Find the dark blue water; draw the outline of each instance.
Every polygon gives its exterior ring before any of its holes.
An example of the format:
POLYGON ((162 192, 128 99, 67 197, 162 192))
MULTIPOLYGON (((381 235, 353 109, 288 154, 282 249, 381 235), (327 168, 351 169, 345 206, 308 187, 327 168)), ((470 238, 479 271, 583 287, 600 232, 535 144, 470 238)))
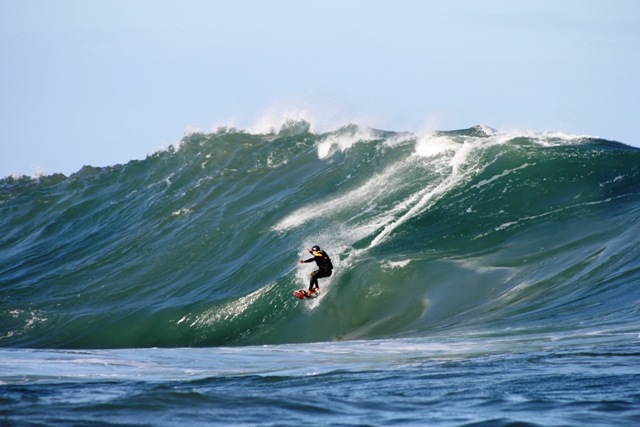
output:
POLYGON ((180 144, 142 160, 105 168, 86 167, 72 176, 6 177, 0 183, 0 425, 316 425, 569 426, 635 425, 639 423, 639 277, 640 149, 600 139, 559 134, 505 134, 483 127, 424 135, 388 132, 353 125, 320 135, 304 122, 287 124, 279 132, 259 135, 233 129, 187 136, 180 144), (321 280, 321 297, 301 302, 290 293, 306 285, 312 265, 296 263, 314 243, 329 252, 336 268, 333 277, 321 280))
MULTIPOLYGON (((533 351, 545 337, 538 337, 530 342, 455 337, 439 341, 429 339, 197 349, 190 348, 75 351, 45 350, 1 350, 0 356, 3 363, 2 418, 6 425, 144 425, 167 426, 190 425, 283 425, 351 426, 372 425, 476 425, 567 426, 636 425, 640 420, 640 355, 635 344, 599 345, 596 338, 588 345, 573 342, 555 343, 551 340, 539 350, 533 351)), ((616 336, 615 341, 634 341, 635 337, 616 336)))

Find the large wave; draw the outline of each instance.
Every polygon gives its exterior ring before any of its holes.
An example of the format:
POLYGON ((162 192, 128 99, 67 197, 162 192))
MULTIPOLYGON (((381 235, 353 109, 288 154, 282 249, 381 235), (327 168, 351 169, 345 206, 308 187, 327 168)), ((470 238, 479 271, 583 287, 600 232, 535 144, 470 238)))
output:
POLYGON ((178 144, 142 160, 104 168, 85 167, 71 176, 10 177, 0 181, 0 346, 90 348, 266 344, 464 333, 497 335, 519 333, 623 330, 637 326, 640 267, 638 248, 640 201, 640 150, 613 141, 554 133, 504 133, 482 126, 464 130, 421 134, 389 132, 351 124, 331 132, 315 133, 308 122, 289 122, 278 131, 256 134, 231 128, 188 135, 178 144), (321 280, 322 296, 314 301, 297 301, 290 292, 307 285, 311 265, 298 266, 304 247, 318 244, 331 255, 336 268, 333 277, 321 280))

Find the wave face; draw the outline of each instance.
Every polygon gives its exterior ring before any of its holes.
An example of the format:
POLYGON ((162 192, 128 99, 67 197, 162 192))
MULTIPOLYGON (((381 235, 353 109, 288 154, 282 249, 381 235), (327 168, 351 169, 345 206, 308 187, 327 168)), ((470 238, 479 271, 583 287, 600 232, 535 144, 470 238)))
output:
POLYGON ((0 181, 0 346, 43 348, 101 348, 248 345, 431 336, 460 332, 489 336, 600 331, 627 331, 637 327, 640 271, 640 149, 601 139, 555 134, 504 134, 485 127, 420 135, 382 131, 355 125, 317 135, 306 122, 291 122, 271 134, 256 134, 225 128, 211 134, 190 134, 176 145, 142 160, 105 168, 86 167, 71 176, 10 177, 0 181), (318 244, 331 255, 335 269, 333 277, 320 280, 321 298, 299 302, 290 293, 307 285, 312 264, 298 265, 305 247, 318 244))

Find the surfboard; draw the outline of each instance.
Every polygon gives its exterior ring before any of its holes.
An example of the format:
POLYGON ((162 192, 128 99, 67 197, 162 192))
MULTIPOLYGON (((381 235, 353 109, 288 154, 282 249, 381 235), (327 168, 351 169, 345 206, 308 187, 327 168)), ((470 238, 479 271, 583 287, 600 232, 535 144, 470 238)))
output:
POLYGON ((319 290, 317 290, 309 295, 308 296, 304 293, 305 289, 299 289, 301 290, 294 291, 293 294, 296 297, 300 299, 311 299, 316 298, 319 294, 319 290))

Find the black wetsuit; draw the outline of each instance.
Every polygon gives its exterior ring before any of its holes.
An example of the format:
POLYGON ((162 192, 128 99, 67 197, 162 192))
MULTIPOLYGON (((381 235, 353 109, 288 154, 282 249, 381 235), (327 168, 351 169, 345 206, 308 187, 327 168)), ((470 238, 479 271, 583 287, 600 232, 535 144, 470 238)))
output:
POLYGON ((311 273, 310 285, 309 286, 309 291, 312 291, 314 288, 319 289, 318 282, 317 278, 322 278, 331 276, 333 267, 329 256, 322 250, 312 252, 314 257, 304 261, 306 263, 310 262, 315 261, 319 269, 311 273))

